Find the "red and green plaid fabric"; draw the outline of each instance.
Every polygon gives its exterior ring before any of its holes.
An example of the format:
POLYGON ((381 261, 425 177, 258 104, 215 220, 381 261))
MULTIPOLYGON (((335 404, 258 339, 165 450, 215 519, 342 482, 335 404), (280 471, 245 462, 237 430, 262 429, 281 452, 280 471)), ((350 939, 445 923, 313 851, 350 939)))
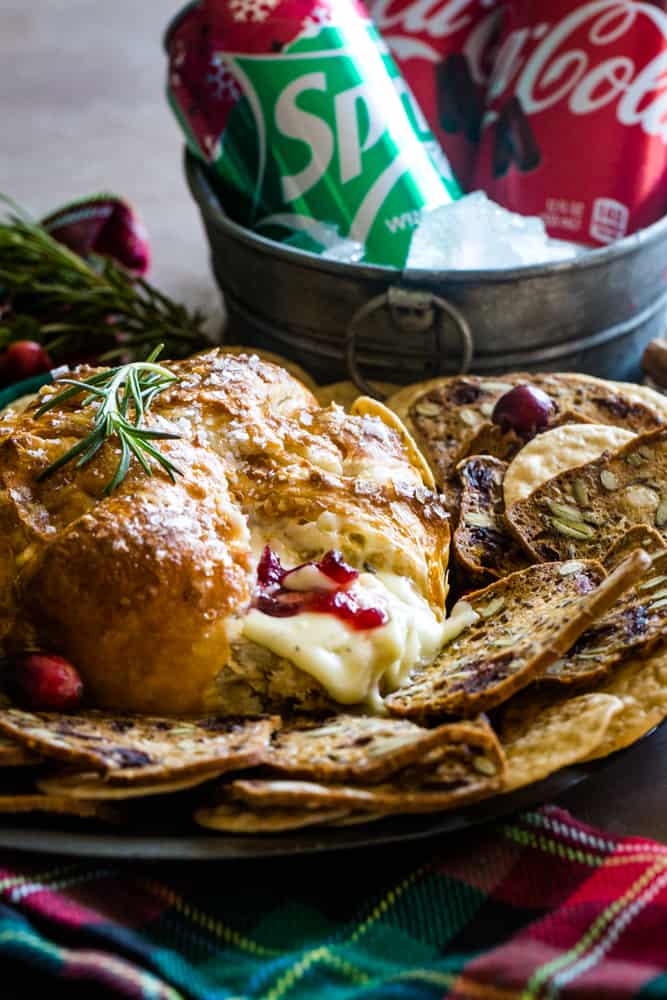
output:
POLYGON ((667 998, 667 846, 638 838, 619 839, 588 828, 552 806, 442 841, 330 856, 199 865, 72 862, 18 854, 0 857, 0 951, 3 998, 42 996, 150 998, 154 1000, 424 1000, 554 1000, 558 998, 667 998))

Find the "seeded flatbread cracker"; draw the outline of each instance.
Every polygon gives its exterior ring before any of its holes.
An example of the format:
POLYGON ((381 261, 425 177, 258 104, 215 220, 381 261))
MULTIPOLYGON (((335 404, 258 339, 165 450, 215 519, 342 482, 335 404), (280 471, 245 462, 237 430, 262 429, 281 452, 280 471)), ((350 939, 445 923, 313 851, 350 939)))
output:
POLYGON ((481 578, 486 582, 504 577, 528 564, 526 555, 506 526, 504 519, 503 480, 507 467, 505 463, 486 455, 475 455, 462 461, 457 467, 461 483, 461 492, 458 523, 453 538, 455 556, 458 563, 475 578, 481 578))
POLYGON ((221 772, 207 773, 182 777, 176 780, 166 780, 137 783, 122 786, 110 784, 105 778, 95 773, 65 771, 37 779, 36 784, 39 789, 46 794, 88 801, 119 800, 169 794, 186 790, 217 778, 221 772))
POLYGON ((390 714, 415 719, 433 718, 444 714, 469 715, 495 707, 544 673, 549 665, 565 653, 582 633, 610 608, 621 595, 640 579, 651 565, 650 557, 638 550, 608 577, 599 563, 578 561, 531 566, 466 597, 466 601, 480 617, 443 650, 436 660, 384 701, 390 714))
POLYGON ((470 773, 467 782, 455 787, 444 789, 416 789, 402 788, 392 784, 369 786, 326 785, 302 781, 256 779, 236 780, 229 786, 230 792, 234 797, 256 808, 279 807, 307 809, 315 809, 339 807, 360 812, 367 811, 375 814, 379 811, 389 814, 426 813, 443 811, 473 802, 497 792, 502 786, 502 779, 470 773))
MULTIPOLYGON (((322 407, 326 407, 333 403, 338 404, 348 411, 361 394, 354 382, 350 381, 341 381, 317 387, 314 391, 315 396, 322 407)), ((400 388, 396 383, 382 382, 374 382, 373 386, 384 396, 388 396, 396 392, 400 388)))
POLYGON ((287 725, 274 734, 266 762, 274 771, 290 776, 330 782, 373 782, 382 780, 410 765, 424 761, 432 751, 454 745, 467 744, 483 749, 496 741, 493 732, 486 723, 478 722, 445 724, 435 729, 425 729, 407 720, 367 716, 340 715, 332 717, 322 723, 303 720, 291 726, 287 725))
POLYGON ((539 781, 552 773, 589 757, 602 742, 615 715, 622 711, 623 703, 621 699, 609 694, 591 692, 546 705, 535 713, 527 712, 524 718, 515 711, 511 724, 501 731, 501 737, 507 760, 507 773, 505 790, 509 791, 539 781))
POLYGON ((616 451, 635 437, 632 431, 625 428, 601 424, 575 424, 571 423, 556 427, 536 436, 523 447, 509 465, 503 481, 504 502, 508 507, 520 500, 524 499, 545 482, 562 472, 585 464, 596 459, 605 451, 616 451))
POLYGON ((667 429, 660 429, 653 433, 637 437, 611 455, 606 454, 594 461, 560 474, 541 486, 528 497, 506 508, 506 517, 514 532, 532 556, 545 561, 562 558, 604 558, 607 552, 632 526, 640 524, 656 527, 663 537, 667 537, 667 429))
POLYGON ((647 525, 639 524, 627 530, 610 548, 605 555, 603 562, 605 568, 609 573, 626 558, 635 549, 640 548, 647 552, 654 559, 667 550, 665 540, 658 530, 647 525))
MULTIPOLYGON (((489 422, 495 405, 499 397, 518 384, 528 384, 544 390, 552 400, 553 412, 550 424, 554 426, 565 412, 586 421, 624 427, 636 433, 643 433, 658 428, 665 419, 665 412, 643 401, 635 392, 636 386, 628 390, 591 376, 569 373, 512 373, 496 378, 486 378, 472 375, 438 378, 402 389, 387 400, 387 405, 401 417, 434 471, 436 481, 441 485, 446 481, 456 463, 471 453, 471 443, 484 424, 489 422)), ((507 452, 499 452, 497 457, 507 458, 507 452)))
POLYGON ((667 553, 655 558, 651 570, 642 581, 619 599, 613 606, 579 637, 570 650, 547 668, 542 680, 557 685, 588 685, 607 676, 618 663, 633 655, 644 655, 667 636, 667 553))
POLYGON ((622 702, 622 708, 612 719, 602 741, 591 753, 588 759, 601 758, 630 745, 648 733, 667 718, 667 645, 645 657, 632 657, 625 662, 597 689, 602 693, 617 696, 622 702))
POLYGON ((301 829, 312 826, 328 825, 347 816, 345 810, 336 809, 322 810, 306 810, 278 808, 254 809, 234 801, 224 801, 218 804, 196 810, 194 814, 195 822, 206 828, 228 833, 247 834, 277 833, 301 829))
POLYGON ((35 794, 0 795, 0 814, 44 813, 63 816, 63 815, 100 820, 109 823, 121 823, 124 815, 115 808, 104 804, 93 802, 83 802, 55 795, 35 794))
POLYGON ((278 723, 276 719, 249 719, 208 717, 184 720, 146 716, 118 715, 92 710, 84 714, 31 713, 14 708, 0 709, 0 731, 44 756, 64 760, 71 764, 84 764, 90 769, 104 773, 111 784, 131 784, 211 772, 219 772, 251 766, 260 761, 273 731, 278 723))

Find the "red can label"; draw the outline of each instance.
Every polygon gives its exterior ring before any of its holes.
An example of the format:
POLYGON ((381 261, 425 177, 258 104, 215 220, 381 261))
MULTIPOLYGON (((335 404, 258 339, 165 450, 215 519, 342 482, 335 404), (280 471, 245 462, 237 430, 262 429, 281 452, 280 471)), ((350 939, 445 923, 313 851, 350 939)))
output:
POLYGON ((667 3, 632 0, 553 0, 539 4, 532 0, 511 0, 491 79, 476 181, 496 201, 514 211, 542 216, 552 236, 592 245, 606 244, 659 220, 667 206, 667 3))
POLYGON ((499 33, 502 0, 371 0, 368 6, 378 29, 391 49, 405 79, 415 95, 432 130, 440 142, 456 176, 464 188, 469 189, 474 177, 484 105, 486 87, 491 71, 493 48, 499 33))

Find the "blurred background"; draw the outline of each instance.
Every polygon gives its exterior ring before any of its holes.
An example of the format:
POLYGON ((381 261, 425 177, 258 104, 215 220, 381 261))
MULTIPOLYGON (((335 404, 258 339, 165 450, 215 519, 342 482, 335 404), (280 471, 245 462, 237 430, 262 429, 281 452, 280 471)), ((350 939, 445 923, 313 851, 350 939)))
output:
POLYGON ((209 271, 208 255, 196 208, 186 189, 181 165, 182 138, 164 96, 165 64, 161 38, 168 21, 183 5, 177 0, 0 0, 0 110, 3 129, 0 144, 0 190, 10 195, 38 217, 72 199, 107 189, 123 195, 137 206, 149 230, 154 255, 150 279, 173 296, 212 315, 212 326, 219 324, 223 311, 209 271))

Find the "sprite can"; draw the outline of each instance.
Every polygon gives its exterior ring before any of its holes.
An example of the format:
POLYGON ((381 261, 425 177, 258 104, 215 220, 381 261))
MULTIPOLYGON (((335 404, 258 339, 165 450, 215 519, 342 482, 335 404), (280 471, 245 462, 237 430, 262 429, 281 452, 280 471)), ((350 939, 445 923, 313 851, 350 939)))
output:
POLYGON ((212 166, 223 192, 226 210, 237 221, 265 235, 317 250, 322 229, 362 243, 367 262, 402 267, 407 257, 412 231, 423 211, 456 200, 462 193, 416 102, 364 8, 354 0, 199 0, 183 11, 168 33, 169 74, 168 95, 192 151, 212 166))

